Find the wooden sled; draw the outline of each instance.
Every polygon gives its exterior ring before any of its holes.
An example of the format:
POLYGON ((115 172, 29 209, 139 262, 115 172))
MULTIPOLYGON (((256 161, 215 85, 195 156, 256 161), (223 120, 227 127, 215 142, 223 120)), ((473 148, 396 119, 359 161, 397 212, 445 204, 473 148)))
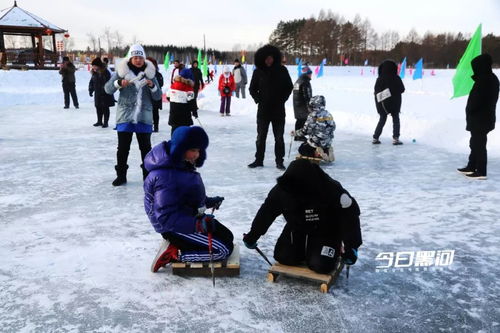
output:
POLYGON ((320 283, 320 291, 323 293, 327 293, 332 285, 334 284, 343 269, 344 265, 340 257, 337 262, 334 270, 329 274, 320 274, 315 272, 304 266, 289 266, 276 263, 270 268, 267 277, 268 281, 272 282, 276 282, 279 276, 282 275, 311 281, 320 283))
MULTIPOLYGON (((209 262, 179 262, 177 263, 172 263, 172 272, 174 275, 187 276, 194 276, 211 277, 211 268, 209 262)), ((229 258, 224 261, 218 261, 214 262, 214 274, 216 277, 231 276, 239 276, 240 272, 240 264, 239 245, 235 244, 233 251, 229 258)))

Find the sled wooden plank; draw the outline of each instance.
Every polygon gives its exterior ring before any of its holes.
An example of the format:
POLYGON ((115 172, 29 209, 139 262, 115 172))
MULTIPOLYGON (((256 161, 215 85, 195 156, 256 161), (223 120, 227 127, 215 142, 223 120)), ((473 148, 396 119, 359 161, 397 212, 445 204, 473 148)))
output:
POLYGON ((226 267, 232 269, 238 269, 239 271, 240 265, 240 258, 239 245, 235 243, 232 254, 230 256, 227 260, 227 262, 226 267))
POLYGON ((182 262, 175 262, 177 263, 172 263, 172 268, 181 269, 186 267, 186 263, 182 262))
MULTIPOLYGON (((211 277, 211 268, 209 262, 184 262, 182 263, 172 263, 172 272, 174 275, 191 276, 196 276, 211 277)), ((214 267, 214 274, 216 277, 231 276, 238 276, 240 272, 239 259, 239 246, 234 244, 234 249, 230 257, 225 261, 218 261, 213 263, 214 267)))
POLYGON ((315 272, 304 266, 293 266, 283 265, 276 262, 269 270, 270 273, 275 273, 293 277, 299 277, 303 278, 317 282, 330 283, 331 279, 332 279, 332 275, 328 274, 320 274, 315 272))
POLYGON ((320 283, 320 291, 323 293, 327 293, 332 285, 336 280, 340 274, 343 269, 344 265, 340 257, 335 266, 335 269, 331 273, 327 274, 320 274, 315 272, 304 266, 289 266, 276 263, 269 269, 268 274, 268 281, 275 282, 279 275, 289 276, 290 277, 299 278, 311 281, 320 283))

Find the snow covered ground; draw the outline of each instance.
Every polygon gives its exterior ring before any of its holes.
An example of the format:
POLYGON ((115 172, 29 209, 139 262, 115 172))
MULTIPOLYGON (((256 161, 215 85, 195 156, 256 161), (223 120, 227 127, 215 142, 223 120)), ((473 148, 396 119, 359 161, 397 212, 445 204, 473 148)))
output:
MULTIPOLYGON (((389 119, 379 146, 371 146, 371 134, 377 121, 372 92, 375 77, 366 68, 347 67, 326 69, 326 77, 312 81, 314 93, 327 96, 327 106, 338 122, 335 142, 336 162, 324 169, 334 178, 340 181, 361 205, 363 240, 358 263, 352 267, 348 283, 343 274, 329 294, 321 294, 317 285, 286 278, 274 284, 266 281, 267 264, 253 251, 241 248, 241 275, 236 278, 218 278, 215 290, 209 279, 176 277, 164 270, 157 274, 150 273, 149 267, 161 239, 150 226, 142 205, 143 194, 139 152, 135 140, 130 153, 128 185, 112 188, 116 148, 116 133, 111 129, 94 128, 95 111, 86 91, 89 74, 83 71, 77 73, 77 86, 82 109, 64 110, 58 73, 50 71, 0 71, 0 326, 4 332, 91 332, 263 332, 498 332, 500 328, 500 258, 500 139, 498 130, 489 135, 489 180, 472 181, 456 173, 454 169, 465 165, 468 149, 468 134, 464 129, 464 109, 466 98, 450 100, 452 71, 438 71, 430 78, 427 71, 423 81, 403 80, 408 90, 403 96, 402 133, 403 146, 395 147, 389 144, 391 123, 389 119), (442 270, 376 272, 377 256, 380 252, 424 251, 455 250, 454 263, 442 270)), ((272 136, 268 137, 268 152, 263 170, 250 170, 245 166, 253 160, 255 136, 255 106, 250 99, 233 101, 231 118, 218 117, 219 103, 215 86, 211 84, 202 94, 200 101, 200 120, 210 136, 207 162, 200 170, 209 195, 223 195, 226 199, 216 216, 231 229, 240 243, 260 205, 280 174, 273 162, 272 136)), ((274 243, 281 231, 283 221, 280 217, 260 241, 260 248, 271 257, 274 243)), ((160 133, 152 135, 154 145, 169 138, 167 105, 160 115, 160 133)), ((291 99, 287 104, 287 133, 294 127, 291 99)), ((297 148, 294 144, 291 159, 297 148)))

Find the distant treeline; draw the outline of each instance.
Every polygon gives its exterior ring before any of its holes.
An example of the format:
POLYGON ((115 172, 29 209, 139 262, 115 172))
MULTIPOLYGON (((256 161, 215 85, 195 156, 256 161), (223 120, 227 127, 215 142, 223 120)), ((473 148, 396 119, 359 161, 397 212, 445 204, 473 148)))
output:
MULTIPOLYGON (((317 17, 298 19, 287 21, 280 21, 270 37, 269 42, 279 47, 288 58, 294 58, 299 57, 316 64, 326 57, 328 64, 340 65, 344 59, 348 58, 348 65, 363 65, 366 59, 370 65, 378 64, 385 59, 390 58, 400 62, 405 56, 409 65, 416 63, 423 56, 425 66, 437 68, 456 67, 469 41, 462 33, 440 33, 436 34, 428 32, 422 37, 413 29, 402 39, 396 31, 389 31, 379 34, 372 28, 368 19, 362 19, 358 14, 353 21, 348 21, 331 11, 326 12, 322 10, 317 17)), ((483 37, 482 44, 483 51, 491 54, 496 65, 500 65, 500 37, 489 34, 483 37)))
MULTIPOLYGON (((164 58, 168 51, 170 55, 173 55, 173 60, 179 60, 183 63, 187 62, 191 63, 192 61, 197 59, 198 51, 198 47, 188 46, 182 47, 170 45, 162 46, 164 45, 143 45, 144 48, 147 55, 156 59, 161 65, 164 61, 164 58)), ((241 53, 237 51, 229 51, 223 52, 210 48, 206 50, 208 60, 210 64, 214 59, 219 65, 219 62, 232 64, 236 58, 241 59, 241 53)), ((246 52, 246 57, 247 61, 253 62, 253 56, 254 52, 246 52)), ((204 58, 205 52, 202 51, 202 61, 204 58)))

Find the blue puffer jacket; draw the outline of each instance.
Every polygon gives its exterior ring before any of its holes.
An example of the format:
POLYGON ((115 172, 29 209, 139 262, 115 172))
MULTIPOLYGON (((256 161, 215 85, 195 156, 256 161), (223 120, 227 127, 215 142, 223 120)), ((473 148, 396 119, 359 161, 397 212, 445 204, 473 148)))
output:
POLYGON ((144 183, 145 196, 144 201, 144 206, 151 223, 156 231, 160 233, 169 232, 194 233, 197 213, 199 208, 204 206, 208 207, 212 206, 211 199, 206 197, 204 184, 194 165, 184 160, 184 153, 191 148, 200 148, 200 155, 196 162, 197 167, 202 166, 206 157, 206 148, 208 144, 208 138, 203 130, 198 127, 178 127, 171 141, 158 144, 147 154, 144 160, 144 166, 150 172, 144 183))

